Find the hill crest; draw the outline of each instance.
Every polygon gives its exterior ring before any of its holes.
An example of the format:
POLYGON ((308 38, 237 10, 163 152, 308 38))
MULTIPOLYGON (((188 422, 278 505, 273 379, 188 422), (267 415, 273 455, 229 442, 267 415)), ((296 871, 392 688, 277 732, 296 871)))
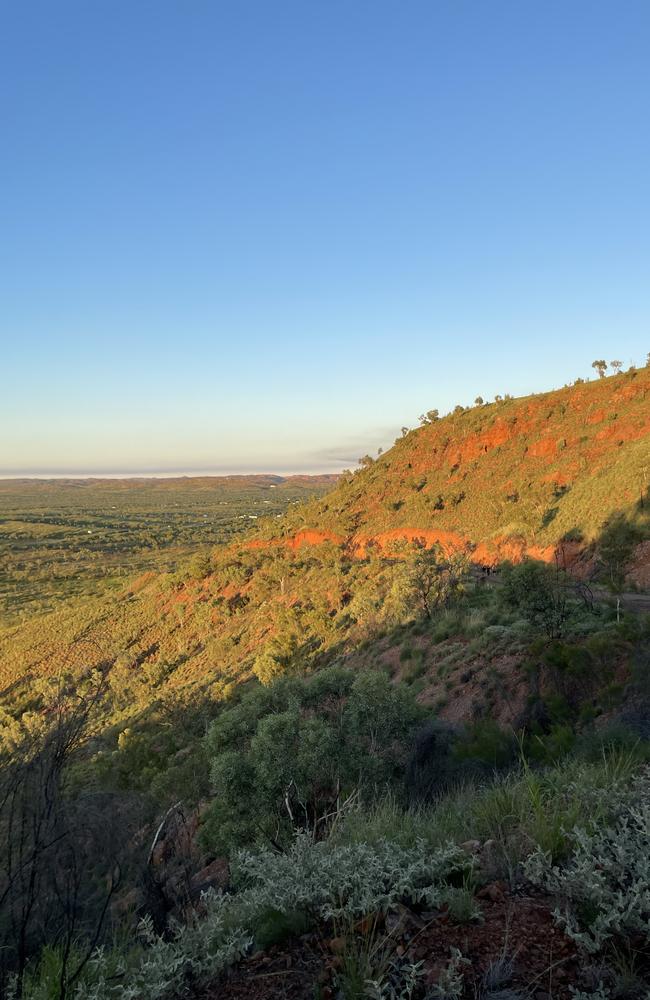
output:
POLYGON ((262 526, 252 546, 283 544, 293 548, 331 540, 363 555, 370 542, 389 552, 396 541, 422 538, 427 544, 467 551, 476 563, 493 564, 505 558, 519 561, 524 555, 551 561, 560 547, 571 560, 594 541, 606 520, 617 510, 631 516, 646 499, 650 461, 650 369, 646 368, 531 396, 464 408, 405 433, 388 452, 373 460, 366 456, 358 472, 343 474, 336 489, 290 513, 278 524, 262 526))

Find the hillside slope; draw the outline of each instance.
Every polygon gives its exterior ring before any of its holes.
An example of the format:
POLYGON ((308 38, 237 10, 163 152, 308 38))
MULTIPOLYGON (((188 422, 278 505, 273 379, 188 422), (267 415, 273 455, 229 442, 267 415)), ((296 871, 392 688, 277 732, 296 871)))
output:
POLYGON ((593 541, 613 511, 634 514, 650 483, 650 368, 554 391, 470 408, 428 422, 397 440, 391 450, 344 480, 328 497, 305 505, 283 520, 280 536, 275 525, 266 529, 295 544, 327 538, 362 550, 370 539, 387 549, 397 537, 421 537, 446 547, 472 547, 476 562, 492 563, 501 558, 518 558, 525 553, 538 558, 551 559, 561 539, 573 540, 580 546, 593 541))
MULTIPOLYGON (((590 552, 606 520, 620 510, 648 536, 647 474, 650 463, 650 369, 646 369, 545 394, 483 406, 435 421, 407 434, 385 455, 345 478, 324 498, 295 507, 280 520, 268 520, 244 540, 216 549, 198 577, 196 564, 177 574, 146 574, 121 593, 53 613, 0 633, 0 682, 3 688, 4 722, 9 732, 47 699, 64 677, 88 676, 98 667, 110 677, 115 720, 127 719, 164 699, 194 696, 217 701, 253 672, 263 680, 287 669, 302 669, 315 659, 348 656, 369 639, 399 628, 410 616, 399 559, 391 558, 391 547, 400 539, 421 537, 446 549, 459 549, 479 564, 528 554, 549 560, 562 545, 573 559, 590 552)), ((638 547, 635 571, 642 584, 650 562, 647 543, 638 547)))

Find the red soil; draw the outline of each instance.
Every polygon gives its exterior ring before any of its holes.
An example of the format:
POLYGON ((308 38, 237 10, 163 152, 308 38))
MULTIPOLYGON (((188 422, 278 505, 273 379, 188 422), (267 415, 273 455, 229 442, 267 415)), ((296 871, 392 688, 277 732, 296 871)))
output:
MULTIPOLYGON (((483 917, 482 922, 459 925, 452 923, 445 912, 418 915, 403 907, 394 919, 395 927, 383 928, 380 921, 377 932, 386 942, 395 957, 401 956, 405 962, 422 962, 426 983, 435 984, 448 963, 453 949, 457 948, 468 961, 461 968, 464 999, 480 995, 484 975, 500 961, 509 969, 503 984, 519 988, 532 997, 551 996, 558 1000, 571 996, 569 987, 580 981, 579 961, 575 946, 554 924, 551 913, 552 901, 545 898, 515 895, 509 892, 505 884, 496 882, 487 886, 478 895, 483 917)), ((307 934, 301 938, 256 954, 232 970, 203 995, 205 1000, 310 1000, 315 995, 330 999, 339 995, 337 977, 341 964, 340 952, 345 945, 343 938, 328 936, 326 927, 319 932, 307 934)), ((359 921, 358 933, 363 934, 366 921, 359 921)))
POLYGON ((366 554, 367 547, 371 543, 375 545, 384 553, 389 553, 398 549, 400 542, 423 542, 426 549, 439 545, 448 554, 466 549, 468 544, 466 539, 457 533, 441 530, 414 529, 405 527, 385 531, 371 536, 359 534, 352 539, 351 546, 358 555, 362 556, 366 554))

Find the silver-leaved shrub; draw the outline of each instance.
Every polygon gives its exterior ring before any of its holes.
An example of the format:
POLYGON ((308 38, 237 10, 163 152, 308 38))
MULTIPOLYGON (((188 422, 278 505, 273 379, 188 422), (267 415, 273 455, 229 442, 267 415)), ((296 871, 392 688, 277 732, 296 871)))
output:
MULTIPOLYGON (((285 855, 266 850, 256 853, 241 851, 231 866, 236 893, 226 894, 211 890, 202 896, 202 913, 175 927, 171 939, 155 935, 150 920, 142 920, 139 931, 144 946, 137 962, 125 963, 117 970, 115 955, 98 948, 87 965, 83 978, 67 994, 75 1000, 162 1000, 184 996, 189 984, 205 983, 244 956, 253 944, 255 925, 269 910, 289 914, 300 910, 316 919, 354 917, 389 908, 400 900, 409 900, 433 907, 443 902, 447 878, 455 872, 465 872, 472 863, 465 852, 451 844, 433 851, 421 841, 409 849, 386 841, 373 845, 333 846, 325 842, 316 843, 306 834, 299 834, 285 855)), ((49 1000, 51 983, 43 981, 31 983, 24 992, 24 1000, 49 1000)))
POLYGON ((299 834, 286 854, 278 854, 266 849, 260 852, 239 852, 233 865, 233 881, 242 887, 238 895, 239 904, 249 917, 270 908, 282 912, 306 911, 322 919, 354 917, 389 908, 402 899, 425 904, 429 908, 439 905, 444 899, 445 880, 451 873, 466 871, 473 861, 457 845, 449 844, 433 851, 419 840, 414 847, 405 848, 388 841, 381 841, 374 845, 360 844, 332 847, 325 842, 314 843, 307 834, 299 834))
POLYGON ((525 863, 525 872, 531 881, 559 897, 563 902, 561 908, 555 911, 556 918, 568 935, 590 953, 598 952, 612 939, 631 934, 641 934, 650 944, 650 772, 646 772, 614 803, 613 818, 604 828, 589 830, 578 828, 572 831, 573 851, 567 862, 561 866, 552 864, 548 855, 539 849, 525 863))
MULTIPOLYGON (((150 919, 146 918, 138 926, 144 947, 136 966, 115 962, 115 955, 99 947, 91 957, 80 980, 66 994, 76 1000, 162 1000, 166 997, 181 997, 190 981, 200 981, 214 977, 222 970, 243 957, 252 943, 252 936, 240 927, 232 927, 229 920, 229 898, 211 890, 202 896, 203 915, 192 919, 185 925, 176 924, 172 938, 164 939, 153 931, 150 919)), ((49 1000, 54 995, 51 980, 43 979, 28 984, 23 993, 24 1000, 49 1000)), ((15 993, 15 983, 13 995, 9 989, 8 1000, 12 1000, 15 993)))

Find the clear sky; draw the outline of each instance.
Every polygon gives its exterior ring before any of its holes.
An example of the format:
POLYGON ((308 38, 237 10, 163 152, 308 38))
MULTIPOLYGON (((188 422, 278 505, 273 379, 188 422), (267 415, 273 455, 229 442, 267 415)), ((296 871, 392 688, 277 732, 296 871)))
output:
POLYGON ((650 344, 650 9, 648 0, 393 0, 6 0, 0 7, 0 469, 3 473, 335 470, 392 441, 402 424, 415 425, 419 412, 493 395, 547 389, 588 374, 594 357, 643 363, 650 344))

